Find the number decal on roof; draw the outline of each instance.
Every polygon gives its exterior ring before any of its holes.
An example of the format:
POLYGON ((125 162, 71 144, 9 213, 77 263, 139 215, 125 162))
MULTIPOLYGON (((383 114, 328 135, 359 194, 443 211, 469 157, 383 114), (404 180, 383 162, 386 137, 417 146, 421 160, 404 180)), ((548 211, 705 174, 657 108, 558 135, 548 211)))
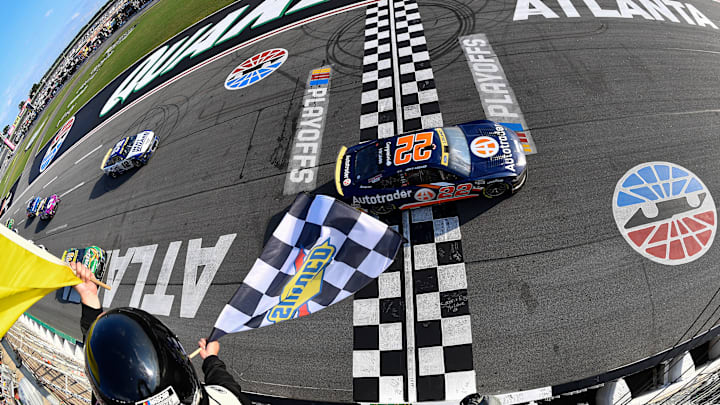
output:
POLYGON ((394 165, 398 166, 407 164, 414 160, 415 162, 419 162, 427 160, 432 156, 432 149, 426 149, 432 146, 433 136, 433 132, 424 132, 412 135, 406 135, 398 138, 394 158, 394 165))

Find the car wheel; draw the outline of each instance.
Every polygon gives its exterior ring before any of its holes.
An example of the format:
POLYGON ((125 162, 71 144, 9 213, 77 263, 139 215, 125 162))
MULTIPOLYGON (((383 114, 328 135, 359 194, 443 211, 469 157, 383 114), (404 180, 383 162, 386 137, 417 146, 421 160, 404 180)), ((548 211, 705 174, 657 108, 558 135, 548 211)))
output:
POLYGON ((377 215, 385 215, 391 213, 396 208, 394 204, 383 204, 381 205, 372 207, 370 210, 373 213, 377 215))
POLYGON ((144 164, 144 163, 138 160, 134 160, 133 162, 134 166, 138 168, 143 166, 144 164))
POLYGON ((509 184, 503 181, 491 183, 485 186, 483 190, 483 194, 488 198, 496 198, 505 195, 509 192, 510 188, 509 184))

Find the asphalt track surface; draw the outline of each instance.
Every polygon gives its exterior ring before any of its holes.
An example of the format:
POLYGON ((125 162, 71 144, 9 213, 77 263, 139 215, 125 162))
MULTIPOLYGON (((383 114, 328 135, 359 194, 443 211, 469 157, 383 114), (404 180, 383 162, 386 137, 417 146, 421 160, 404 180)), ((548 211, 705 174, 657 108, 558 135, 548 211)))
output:
MULTIPOLYGON (((637 255, 619 234, 610 211, 615 184, 628 169, 647 161, 670 161, 691 169, 713 193, 720 189, 719 111, 720 31, 707 27, 636 19, 594 18, 580 6, 581 18, 512 20, 515 2, 503 1, 418 1, 446 125, 485 117, 457 36, 485 32, 500 60, 540 152, 527 158, 531 174, 522 192, 502 201, 468 200, 456 204, 461 224, 473 333, 473 357, 479 392, 500 393, 556 384, 599 374, 657 353, 717 323, 720 254, 716 243, 704 257, 683 266, 662 266, 637 255)), ((341 145, 358 143, 365 10, 360 8, 282 33, 210 64, 145 99, 72 150, 37 180, 10 211, 18 223, 22 218, 24 201, 34 194, 64 193, 83 183, 63 197, 56 217, 47 223, 35 219, 17 225, 20 233, 58 254, 67 247, 96 244, 110 250, 158 244, 143 293, 152 293, 170 241, 182 242, 166 294, 175 296, 169 316, 160 318, 178 333, 187 349, 209 333, 217 315, 251 267, 273 225, 295 197, 282 195, 288 157, 308 72, 327 63, 334 67, 326 129, 322 144, 318 185, 326 188, 332 180, 335 156, 341 145), (213 246, 221 235, 237 234, 194 318, 179 317, 188 239, 203 238, 202 247, 213 246), (151 128, 161 139, 159 149, 146 167, 114 180, 100 174, 99 165, 104 153, 117 138, 151 128), (222 85, 232 68, 256 53, 280 46, 292 55, 278 71, 247 89, 229 92, 222 85)), ((352 300, 347 300, 309 317, 223 338, 221 352, 230 369, 247 391, 313 400, 352 401, 352 300)), ((29 312, 79 338, 79 307, 46 297, 29 312)), ((128 305, 141 267, 131 263, 112 302, 113 306, 128 305)), ((720 3, 692 1, 711 21, 720 21, 720 3)))

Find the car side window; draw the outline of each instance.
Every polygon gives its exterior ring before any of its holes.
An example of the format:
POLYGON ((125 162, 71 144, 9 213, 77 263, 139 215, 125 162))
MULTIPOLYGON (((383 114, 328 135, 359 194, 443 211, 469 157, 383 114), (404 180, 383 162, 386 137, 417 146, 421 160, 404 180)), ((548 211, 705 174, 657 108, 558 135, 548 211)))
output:
POLYGON ((440 171, 436 169, 426 168, 427 169, 414 170, 407 173, 407 178, 410 185, 416 185, 439 182, 444 181, 440 171))

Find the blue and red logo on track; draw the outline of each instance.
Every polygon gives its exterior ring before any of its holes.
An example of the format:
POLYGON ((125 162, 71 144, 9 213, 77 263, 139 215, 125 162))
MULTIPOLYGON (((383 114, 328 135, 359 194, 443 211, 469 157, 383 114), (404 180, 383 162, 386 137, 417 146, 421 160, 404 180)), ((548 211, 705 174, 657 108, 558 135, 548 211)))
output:
POLYGON ((676 265, 688 263, 699 258, 707 252, 715 238, 717 217, 715 206, 709 191, 702 181, 690 171, 676 164, 664 162, 651 162, 636 166, 626 173, 617 184, 613 199, 613 213, 618 228, 632 248, 645 257, 653 261, 668 265, 676 265))
POLYGON ((280 67, 287 59, 289 53, 284 49, 279 48, 277 49, 271 49, 258 54, 248 59, 234 69, 230 74, 225 81, 225 88, 229 90, 236 90, 248 87, 267 77, 280 67))
POLYGON ((75 120, 75 115, 68 120, 58 132, 52 140, 50 145, 44 156, 39 169, 40 173, 44 172, 54 159, 61 147, 71 129, 73 125, 75 120))

